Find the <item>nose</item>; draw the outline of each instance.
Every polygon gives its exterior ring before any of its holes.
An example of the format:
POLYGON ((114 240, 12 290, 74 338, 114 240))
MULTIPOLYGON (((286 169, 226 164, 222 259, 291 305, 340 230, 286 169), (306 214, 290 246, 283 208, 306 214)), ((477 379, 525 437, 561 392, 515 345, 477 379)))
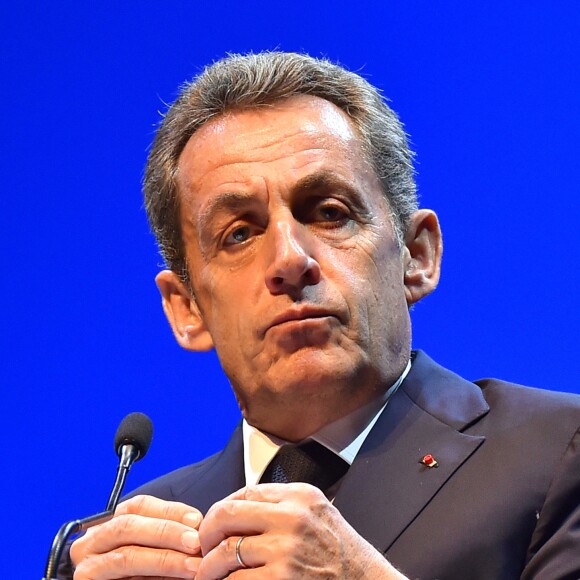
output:
POLYGON ((266 271, 266 286, 272 294, 295 294, 300 291, 306 286, 319 284, 321 274, 321 270, 318 262, 312 254, 311 249, 312 242, 309 238, 310 234, 303 224, 291 218, 279 221, 271 225, 271 239, 267 241, 273 253, 266 271))

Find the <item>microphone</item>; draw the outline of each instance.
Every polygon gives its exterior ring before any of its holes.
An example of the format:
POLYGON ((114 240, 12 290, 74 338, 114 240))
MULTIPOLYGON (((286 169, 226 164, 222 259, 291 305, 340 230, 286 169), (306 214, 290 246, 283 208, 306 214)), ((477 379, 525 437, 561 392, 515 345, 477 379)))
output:
POLYGON ((133 464, 145 456, 149 448, 153 434, 153 426, 149 417, 143 413, 135 412, 126 416, 120 424, 115 435, 114 444, 115 451, 120 460, 117 472, 117 476, 106 507, 106 511, 114 511, 116 507, 125 484, 128 473, 133 464))
POLYGON ((48 557, 43 580, 57 580, 56 573, 65 545, 70 536, 112 519, 124 487, 128 473, 132 465, 146 455, 153 436, 153 426, 149 417, 141 413, 135 412, 126 416, 119 425, 115 436, 114 445, 119 461, 116 478, 105 511, 85 518, 69 521, 62 525, 55 537, 48 557))

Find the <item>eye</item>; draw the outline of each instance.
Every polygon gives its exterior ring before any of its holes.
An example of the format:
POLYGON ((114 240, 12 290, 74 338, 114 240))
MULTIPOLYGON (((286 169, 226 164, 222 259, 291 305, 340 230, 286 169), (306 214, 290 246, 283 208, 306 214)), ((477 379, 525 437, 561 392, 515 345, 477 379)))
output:
POLYGON ((346 217, 346 213, 342 208, 335 205, 324 205, 319 208, 318 213, 323 221, 333 222, 334 221, 338 221, 346 217))
POLYGON ((256 232, 256 228, 249 225, 239 225, 230 230, 226 236, 224 240, 224 246, 231 246, 238 245, 242 244, 250 239, 256 232))
POLYGON ((339 226, 341 225, 350 219, 350 213, 347 207, 342 203, 336 200, 332 200, 324 199, 314 207, 311 213, 311 220, 316 223, 327 224, 330 226, 339 226))

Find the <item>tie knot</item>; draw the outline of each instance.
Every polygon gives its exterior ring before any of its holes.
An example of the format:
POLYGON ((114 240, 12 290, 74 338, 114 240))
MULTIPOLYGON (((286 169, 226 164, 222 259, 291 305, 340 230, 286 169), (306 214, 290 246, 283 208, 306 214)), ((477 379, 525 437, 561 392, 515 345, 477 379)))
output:
POLYGON ((285 445, 281 447, 264 472, 259 483, 279 483, 302 482, 308 483, 317 487, 323 491, 327 490, 345 474, 348 468, 348 464, 336 454, 317 442, 311 440, 299 445, 285 445))

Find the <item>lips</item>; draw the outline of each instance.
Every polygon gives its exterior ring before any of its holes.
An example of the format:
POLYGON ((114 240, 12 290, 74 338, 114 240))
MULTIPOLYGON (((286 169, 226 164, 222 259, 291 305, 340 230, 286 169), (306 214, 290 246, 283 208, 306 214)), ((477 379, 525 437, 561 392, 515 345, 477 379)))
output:
POLYGON ((266 326, 261 334, 263 335, 273 328, 279 326, 288 322, 308 320, 320 318, 326 318, 331 317, 338 318, 335 314, 327 310, 308 307, 302 307, 289 310, 277 316, 266 326))

